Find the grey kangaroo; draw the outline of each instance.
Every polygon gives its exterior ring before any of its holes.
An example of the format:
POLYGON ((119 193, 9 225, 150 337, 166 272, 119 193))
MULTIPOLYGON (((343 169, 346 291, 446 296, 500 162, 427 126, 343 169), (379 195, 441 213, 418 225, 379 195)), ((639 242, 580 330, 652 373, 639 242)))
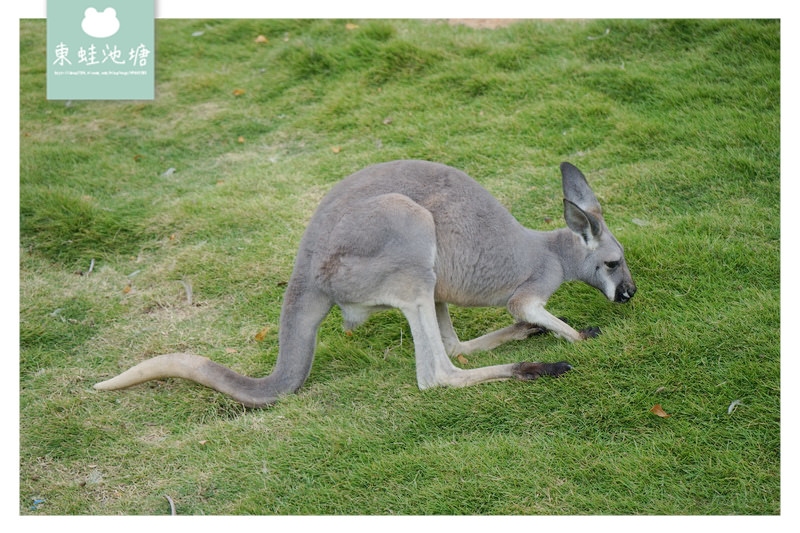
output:
POLYGON ((341 308, 346 331, 364 322, 373 312, 398 307, 409 322, 415 347, 417 380, 420 390, 436 386, 461 387, 488 381, 510 379, 532 380, 544 375, 558 376, 572 368, 568 363, 523 362, 468 369, 455 367, 449 357, 493 348, 511 340, 520 340, 547 330, 572 342, 598 335, 598 327, 577 331, 545 309, 545 303, 564 281, 578 279, 600 290, 610 301, 626 302, 637 292, 621 247, 605 224, 600 206, 582 173, 570 163, 561 163, 564 215, 568 227, 547 232, 526 229, 485 189, 463 172, 441 164, 413 160, 382 163, 361 170, 335 185, 322 201, 304 233, 283 302, 279 332, 279 356, 272 374, 262 378, 248 378, 197 354, 175 353, 154 357, 94 387, 103 390, 120 389, 157 378, 180 377, 211 387, 250 407, 263 407, 300 388, 311 371, 318 327, 335 303, 341 308), (505 306, 517 323, 464 343, 457 338, 448 311, 447 303, 463 306, 505 306))

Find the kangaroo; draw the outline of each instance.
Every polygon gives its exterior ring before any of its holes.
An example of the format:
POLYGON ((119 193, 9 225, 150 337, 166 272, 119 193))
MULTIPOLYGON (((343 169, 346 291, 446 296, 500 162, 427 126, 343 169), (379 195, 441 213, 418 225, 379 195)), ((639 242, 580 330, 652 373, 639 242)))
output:
POLYGON ((438 386, 461 387, 489 381, 510 379, 533 380, 541 376, 558 376, 573 368, 567 363, 520 362, 469 369, 456 368, 449 357, 494 348, 506 342, 549 331, 571 342, 599 335, 598 327, 578 331, 546 310, 545 303, 564 281, 578 279, 600 290, 611 301, 625 303, 637 292, 620 245, 604 222, 601 207, 582 173, 570 163, 561 163, 565 228, 544 232, 524 228, 488 191, 460 170, 434 162, 403 160, 374 165, 357 172, 335 185, 321 202, 304 233, 283 302, 279 330, 279 356, 272 373, 260 379, 243 376, 202 356, 185 353, 166 354, 149 359, 94 387, 101 390, 121 389, 156 378, 177 377, 189 379, 228 395, 248 407, 264 407, 301 388, 311 371, 318 328, 334 304, 341 308, 345 330, 350 331, 377 311, 398 307, 409 322, 415 350, 417 384, 420 389, 438 386), (517 323, 462 343, 454 332, 447 306, 505 306, 517 323))

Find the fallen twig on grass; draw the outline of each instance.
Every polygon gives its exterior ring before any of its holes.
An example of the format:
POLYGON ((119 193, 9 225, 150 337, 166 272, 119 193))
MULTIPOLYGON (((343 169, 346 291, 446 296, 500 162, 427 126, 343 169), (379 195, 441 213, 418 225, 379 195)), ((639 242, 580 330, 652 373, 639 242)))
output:
POLYGON ((164 498, 169 502, 170 506, 170 513, 173 517, 177 514, 176 511, 176 507, 174 502, 170 496, 168 495, 164 495, 164 498))
POLYGON ((594 40, 602 38, 606 36, 610 33, 610 28, 606 28, 604 33, 602 35, 598 36, 587 36, 587 39, 590 40, 594 40))
POLYGON ((728 415, 729 415, 734 411, 735 411, 738 406, 743 405, 742 401, 741 399, 737 399, 733 401, 732 401, 729 406, 727 410, 728 415))
POLYGON ((191 283, 185 280, 181 280, 181 282, 185 290, 186 294, 187 301, 187 305, 192 306, 192 288, 191 283))

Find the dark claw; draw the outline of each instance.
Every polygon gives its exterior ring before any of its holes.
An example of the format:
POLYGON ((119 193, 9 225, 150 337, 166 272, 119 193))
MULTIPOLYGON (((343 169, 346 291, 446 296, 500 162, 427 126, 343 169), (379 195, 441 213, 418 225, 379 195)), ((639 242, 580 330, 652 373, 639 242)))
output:
POLYGON ((555 363, 544 363, 522 362, 516 364, 513 371, 515 378, 522 380, 534 380, 542 376, 548 376, 557 377, 572 369, 572 366, 568 363, 563 361, 555 363))
POLYGON ((523 322, 517 324, 524 324, 524 328, 530 331, 526 334, 528 338, 535 336, 546 334, 548 330, 546 328, 532 324, 523 322))
POLYGON ((547 375, 554 377, 558 377, 565 373, 573 368, 572 365, 565 361, 553 363, 547 363, 545 364, 548 369, 547 375))
POLYGON ((584 329, 579 332, 582 338, 585 339, 594 338, 600 335, 601 331, 599 327, 590 327, 585 329, 584 329))

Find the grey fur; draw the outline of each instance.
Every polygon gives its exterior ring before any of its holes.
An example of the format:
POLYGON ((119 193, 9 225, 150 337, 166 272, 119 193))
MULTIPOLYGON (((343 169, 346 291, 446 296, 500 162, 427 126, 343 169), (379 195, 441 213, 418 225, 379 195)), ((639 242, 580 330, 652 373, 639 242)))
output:
POLYGON ((494 197, 465 173, 445 165, 422 161, 395 161, 364 168, 335 185, 318 207, 303 237, 283 302, 279 335, 279 357, 272 374, 260 379, 242 376, 203 357, 184 353, 161 355, 94 387, 104 390, 123 388, 155 378, 172 376, 188 378, 225 393, 247 406, 262 407, 300 388, 311 370, 318 326, 334 304, 341 306, 346 330, 354 328, 376 311, 398 307, 408 319, 414 340, 418 386, 422 389, 435 386, 465 386, 498 379, 534 379, 541 375, 558 375, 572 368, 566 363, 518 363, 470 369, 455 368, 448 356, 493 348, 510 340, 522 339, 546 329, 573 342, 596 334, 596 330, 580 333, 543 308, 551 294, 565 281, 577 278, 595 287, 613 301, 627 302, 636 290, 624 258, 622 247, 605 225, 600 205, 581 172, 567 162, 561 165, 567 227, 544 233, 524 228, 494 197), (447 303, 463 306, 505 306, 518 323, 464 343, 457 338, 449 317, 447 303))

